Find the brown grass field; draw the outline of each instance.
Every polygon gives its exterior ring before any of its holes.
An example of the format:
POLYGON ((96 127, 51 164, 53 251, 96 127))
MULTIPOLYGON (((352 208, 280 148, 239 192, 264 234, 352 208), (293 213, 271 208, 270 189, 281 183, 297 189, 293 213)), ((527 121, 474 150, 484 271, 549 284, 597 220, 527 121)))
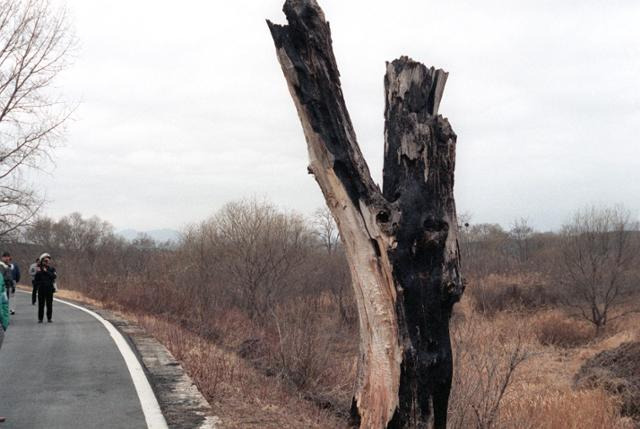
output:
MULTIPOLYGON (((640 318, 637 314, 624 318, 596 338, 591 326, 570 316, 561 308, 528 310, 520 308, 488 314, 478 311, 470 293, 457 306, 452 325, 456 370, 450 410, 450 428, 539 428, 552 429, 583 428, 634 428, 634 421, 620 414, 620 399, 600 388, 577 389, 573 378, 585 361, 603 350, 610 350, 626 342, 637 341, 640 318)), ((59 292, 59 297, 107 307, 138 323, 167 347, 182 364, 223 421, 225 428, 341 428, 347 426, 347 413, 355 371, 355 350, 353 334, 347 332, 343 338, 332 336, 329 349, 313 350, 313 354, 323 355, 324 359, 310 364, 322 364, 318 379, 303 386, 295 385, 275 370, 268 353, 245 353, 243 345, 256 336, 250 321, 241 314, 230 310, 227 314, 212 315, 218 326, 218 332, 225 332, 224 339, 212 339, 185 327, 183 323, 160 315, 140 314, 113 302, 99 302, 80 293, 68 290, 59 292)), ((492 282, 497 285, 514 280, 494 276, 492 282)), ((315 322, 330 325, 335 322, 329 319, 315 322)), ((319 373, 315 367, 309 374, 319 373)))

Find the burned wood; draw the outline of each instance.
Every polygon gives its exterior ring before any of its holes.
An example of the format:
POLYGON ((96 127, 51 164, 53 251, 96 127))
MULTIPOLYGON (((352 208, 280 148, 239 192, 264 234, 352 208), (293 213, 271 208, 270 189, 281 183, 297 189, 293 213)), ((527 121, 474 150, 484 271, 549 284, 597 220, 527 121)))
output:
POLYGON ((338 70, 333 52, 329 25, 315 0, 287 0, 283 8, 289 25, 281 26, 268 22, 280 62, 305 133, 310 159, 309 169, 314 175, 336 220, 347 253, 357 305, 361 338, 358 376, 352 411, 355 423, 367 428, 424 426, 433 408, 434 427, 445 428, 452 369, 449 322, 452 306, 460 297, 464 288, 460 272, 455 205, 453 194, 456 137, 447 120, 437 113, 447 74, 403 57, 388 64, 385 79, 386 96, 384 185, 382 192, 371 178, 368 167, 357 143, 355 133, 343 98, 338 70))

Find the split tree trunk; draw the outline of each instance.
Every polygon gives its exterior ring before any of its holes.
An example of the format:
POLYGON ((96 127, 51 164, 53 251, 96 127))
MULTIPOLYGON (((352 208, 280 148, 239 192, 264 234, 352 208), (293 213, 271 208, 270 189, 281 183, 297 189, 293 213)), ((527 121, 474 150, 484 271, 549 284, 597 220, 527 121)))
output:
POLYGON ((307 142, 310 161, 309 171, 315 176, 339 228, 349 263, 358 310, 360 334, 360 356, 357 383, 352 410, 353 422, 363 428, 391 428, 424 427, 433 409, 434 427, 445 429, 452 368, 449 321, 453 304, 459 300, 464 288, 460 270, 456 215, 453 193, 456 137, 447 120, 437 113, 447 74, 403 57, 387 65, 386 81, 384 184, 382 192, 373 181, 360 149, 343 99, 338 71, 333 52, 329 25, 315 0, 286 0, 284 9, 289 25, 281 26, 268 22, 276 47, 279 60, 302 124, 307 142))

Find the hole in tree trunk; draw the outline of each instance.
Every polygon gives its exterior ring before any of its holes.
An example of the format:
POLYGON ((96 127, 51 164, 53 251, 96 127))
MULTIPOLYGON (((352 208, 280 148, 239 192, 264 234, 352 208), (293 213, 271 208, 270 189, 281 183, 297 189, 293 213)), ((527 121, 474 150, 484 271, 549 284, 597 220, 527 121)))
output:
POLYGON ((377 214, 376 219, 379 223, 387 223, 389 220, 390 216, 388 212, 386 211, 381 211, 377 214))
POLYGON ((449 228, 448 223, 444 221, 436 219, 430 217, 424 220, 423 225, 425 231, 438 232, 442 231, 447 232, 449 228))

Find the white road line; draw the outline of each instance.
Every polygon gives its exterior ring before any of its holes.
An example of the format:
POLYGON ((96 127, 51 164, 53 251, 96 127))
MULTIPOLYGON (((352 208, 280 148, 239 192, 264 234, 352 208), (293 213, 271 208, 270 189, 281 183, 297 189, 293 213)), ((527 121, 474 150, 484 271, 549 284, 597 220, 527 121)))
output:
MULTIPOLYGON (((168 426, 160 408, 159 404, 143 369, 139 361, 127 342, 122 335, 113 325, 98 314, 90 310, 75 304, 54 297, 54 300, 88 313, 102 323, 109 333, 114 341, 124 359, 132 379, 149 429, 168 429, 168 426)), ((22 291, 23 293, 30 294, 30 292, 22 291)))

